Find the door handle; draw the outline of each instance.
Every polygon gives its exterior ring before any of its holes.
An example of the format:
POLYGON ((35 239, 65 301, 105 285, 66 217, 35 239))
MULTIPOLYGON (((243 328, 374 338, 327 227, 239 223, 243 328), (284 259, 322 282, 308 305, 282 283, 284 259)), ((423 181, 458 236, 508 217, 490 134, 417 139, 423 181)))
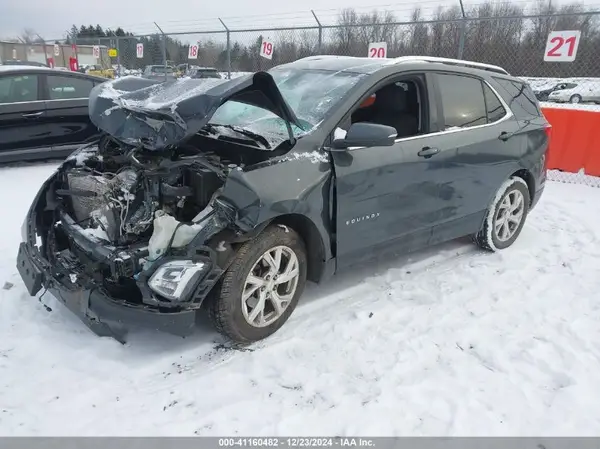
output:
POLYGON ((41 116, 43 114, 43 110, 42 112, 30 113, 26 114, 22 114, 22 117, 27 118, 35 118, 41 116))
POLYGON ((511 132, 506 132, 502 131, 498 138, 504 142, 508 140, 515 135, 511 132))
POLYGON ((439 148, 425 147, 423 149, 418 152, 418 156, 426 158, 429 158, 440 152, 439 148))

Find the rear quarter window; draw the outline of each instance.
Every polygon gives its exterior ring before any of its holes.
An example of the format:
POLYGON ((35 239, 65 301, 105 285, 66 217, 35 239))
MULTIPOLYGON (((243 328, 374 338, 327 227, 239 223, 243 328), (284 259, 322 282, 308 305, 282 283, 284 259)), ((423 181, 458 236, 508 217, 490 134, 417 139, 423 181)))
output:
POLYGON ((540 105, 529 84, 514 80, 510 80, 494 77, 494 81, 500 86, 499 92, 506 102, 518 120, 527 120, 533 117, 538 117, 542 116, 540 105))
POLYGON ((486 124, 487 122, 487 115, 485 101, 481 82, 479 79, 456 74, 450 74, 438 73, 437 77, 443 109, 445 130, 471 127, 486 124))

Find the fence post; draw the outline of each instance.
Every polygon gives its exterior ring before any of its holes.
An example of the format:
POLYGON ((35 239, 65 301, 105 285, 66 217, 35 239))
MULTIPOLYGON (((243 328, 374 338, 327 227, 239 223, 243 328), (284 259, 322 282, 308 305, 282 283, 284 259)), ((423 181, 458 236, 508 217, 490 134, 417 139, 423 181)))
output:
POLYGON ((463 1, 459 0, 460 4, 461 12, 462 16, 460 34, 459 38, 458 59, 463 59, 465 40, 466 29, 467 19, 464 8, 463 1))
POLYGON ((167 80, 167 67, 166 46, 166 36, 162 29, 160 27, 155 21, 154 23, 155 25, 158 29, 162 35, 162 44, 163 42, 162 48, 162 52, 164 67, 164 73, 165 83, 167 80))
MULTIPOLYGON (((25 53, 25 60, 28 60, 28 51, 27 44, 22 38, 18 37, 17 39, 23 44, 25 53)), ((18 59, 19 57, 18 53, 17 48, 16 46, 13 46, 13 59, 18 59)))
POLYGON ((48 59, 46 42, 40 35, 36 33, 36 35, 41 42, 43 46, 44 58, 44 63, 47 64, 48 64, 48 59))
POLYGON ((219 20, 225 29, 226 31, 226 45, 227 65, 227 79, 231 80, 231 54, 230 31, 221 18, 217 19, 219 20))
POLYGON ((121 55, 120 48, 120 37, 118 36, 116 36, 116 40, 117 60, 117 71, 119 78, 121 75, 121 68, 120 59, 121 55))
POLYGON ((316 21, 318 25, 318 52, 320 55, 322 48, 322 25, 313 9, 311 12, 316 21))

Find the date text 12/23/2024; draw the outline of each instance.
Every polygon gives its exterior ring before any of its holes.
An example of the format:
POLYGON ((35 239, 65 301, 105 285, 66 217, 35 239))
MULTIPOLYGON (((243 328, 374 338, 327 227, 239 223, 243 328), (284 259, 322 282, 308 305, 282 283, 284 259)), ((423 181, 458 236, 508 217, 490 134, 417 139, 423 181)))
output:
POLYGON ((297 448, 336 447, 375 447, 374 440, 367 438, 341 438, 343 437, 327 438, 287 437, 286 438, 268 437, 266 438, 219 438, 218 442, 218 446, 223 448, 248 447, 274 447, 297 448))

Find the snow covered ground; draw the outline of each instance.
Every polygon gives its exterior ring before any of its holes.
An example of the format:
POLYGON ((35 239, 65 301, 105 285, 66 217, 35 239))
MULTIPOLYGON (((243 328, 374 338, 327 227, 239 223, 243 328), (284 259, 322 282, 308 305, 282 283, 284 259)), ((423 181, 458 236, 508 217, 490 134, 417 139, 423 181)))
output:
POLYGON ((127 345, 96 337, 48 294, 42 299, 52 312, 25 292, 14 265, 22 218, 41 181, 54 169, 53 163, 0 169, 0 196, 4 211, 0 233, 0 435, 371 435, 599 435, 600 427, 600 188, 550 182, 538 208, 532 213, 518 242, 500 254, 483 253, 467 242, 458 241, 412 255, 382 261, 337 277, 322 287, 311 286, 289 322, 275 336, 244 351, 226 349, 219 338, 203 320, 196 335, 185 340, 151 332, 134 333, 127 345), (1 289, 5 282, 15 284, 9 289, 1 289))

